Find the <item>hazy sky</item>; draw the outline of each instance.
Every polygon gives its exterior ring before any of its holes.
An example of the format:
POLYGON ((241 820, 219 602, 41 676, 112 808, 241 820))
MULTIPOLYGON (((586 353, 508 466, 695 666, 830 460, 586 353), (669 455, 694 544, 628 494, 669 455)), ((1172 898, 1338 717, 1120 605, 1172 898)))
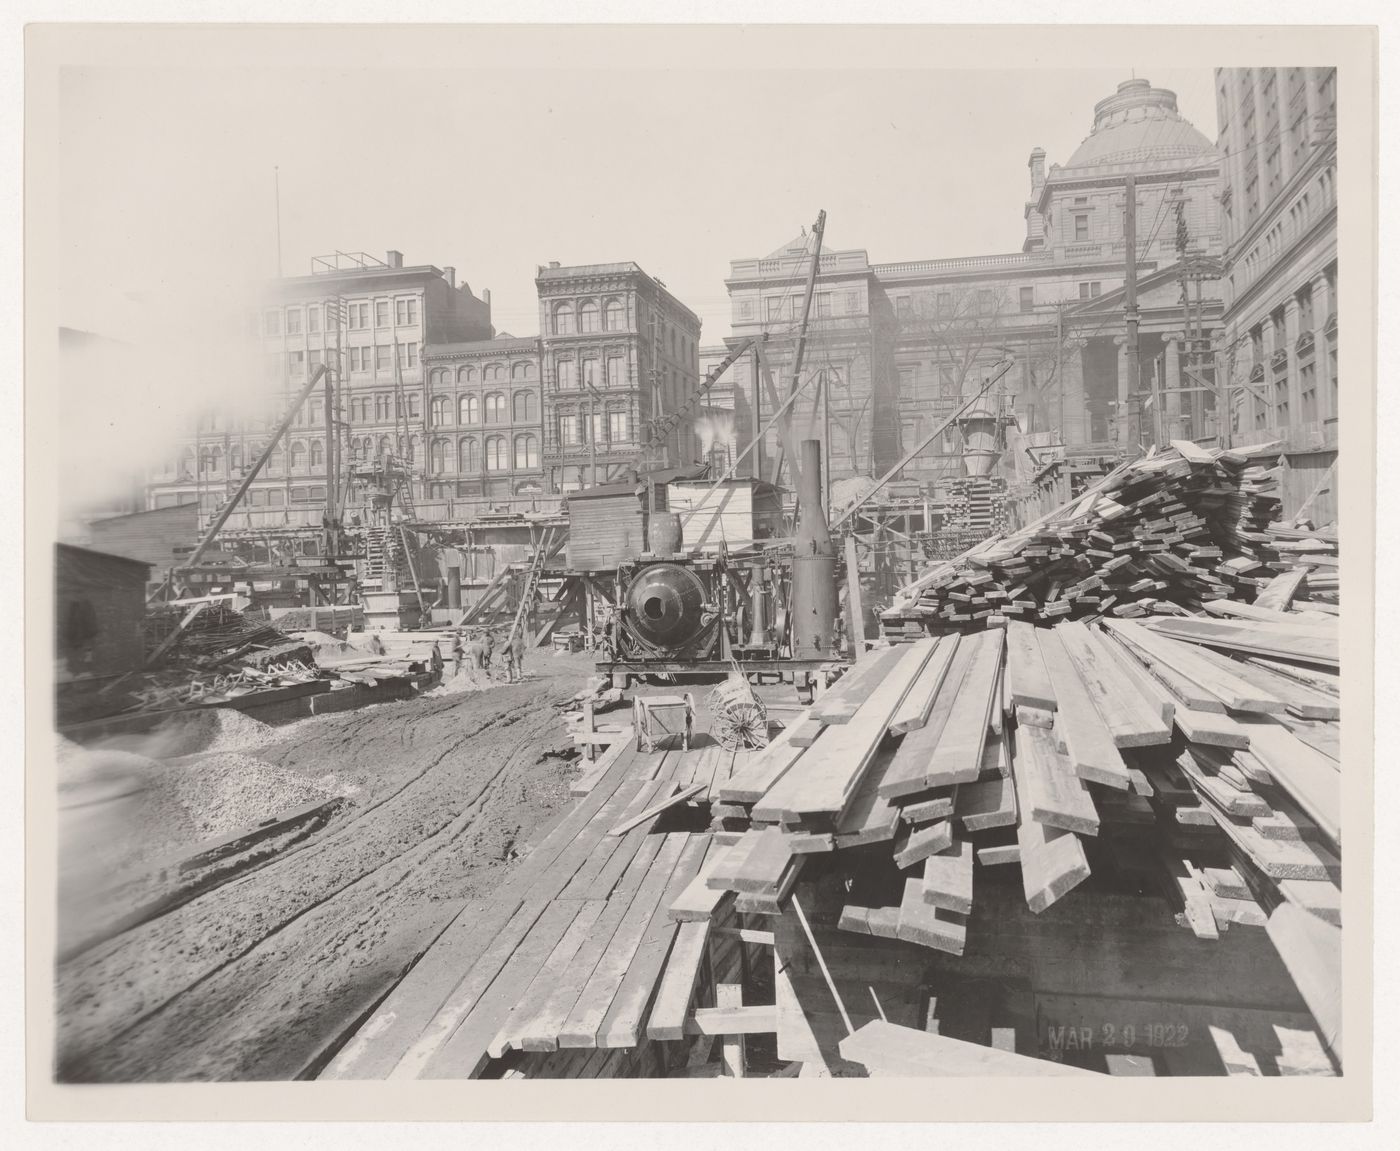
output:
MULTIPOLYGON (((1045 147, 1049 163, 1065 161, 1091 128, 1093 105, 1131 75, 1132 61, 1099 71, 655 71, 327 70, 287 71, 83 69, 66 72, 62 89, 63 218, 69 266, 83 270, 64 299, 69 323, 110 327, 112 300, 126 292, 221 295, 277 268, 273 165, 280 168, 283 271, 304 274, 312 256, 336 250, 403 251, 407 262, 453 265, 475 290, 492 289, 496 328, 527 336, 538 331, 533 275, 537 264, 636 260, 702 316, 704 342, 716 342, 729 332, 723 280, 732 258, 767 254, 826 209, 828 247, 864 247, 875 262, 1020 250, 1030 148, 1045 147)), ((1176 90, 1183 115, 1214 139, 1213 76, 1203 70, 1146 73, 1150 82, 1176 90)))

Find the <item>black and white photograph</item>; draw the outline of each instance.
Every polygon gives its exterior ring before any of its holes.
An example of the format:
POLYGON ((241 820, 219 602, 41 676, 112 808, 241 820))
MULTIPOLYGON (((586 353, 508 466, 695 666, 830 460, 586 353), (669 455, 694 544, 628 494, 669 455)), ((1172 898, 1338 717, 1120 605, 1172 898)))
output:
POLYGON ((29 859, 51 878, 28 980, 44 986, 37 1059, 54 1089, 203 1084, 381 1085, 549 1080, 768 1080, 774 1100, 812 1080, 1017 1078, 996 1090, 1074 1099, 1129 1078, 1269 1080, 1282 1101, 1356 1075, 1369 1086, 1375 209, 1373 29, 1336 27, 1259 52, 1233 30, 1126 28, 1092 52, 1064 33, 983 29, 939 53, 936 29, 753 27, 45 24, 28 28, 26 90, 48 127, 26 131, 28 495, 30 676, 29 859), (1343 883, 1342 809, 1356 854, 1343 883))

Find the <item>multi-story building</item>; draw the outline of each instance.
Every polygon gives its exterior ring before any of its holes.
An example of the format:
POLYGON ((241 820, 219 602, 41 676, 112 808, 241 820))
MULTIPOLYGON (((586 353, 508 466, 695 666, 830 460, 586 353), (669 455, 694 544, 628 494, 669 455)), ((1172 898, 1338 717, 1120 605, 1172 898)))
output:
MULTIPOLYGON (((698 386, 700 319, 655 279, 631 262, 561 267, 557 262, 538 268, 536 282, 539 296, 544 410, 544 470, 549 491, 566 491, 615 478, 636 464, 658 421, 679 408, 698 386)), ((698 457, 699 447, 690 421, 681 421, 664 439, 659 461, 681 467, 698 457)))
POLYGON ((1336 70, 1332 68, 1244 68, 1216 70, 1217 104, 1225 177, 1221 198, 1226 248, 1224 260, 1225 305, 1221 365, 1229 384, 1233 433, 1238 443, 1285 438, 1290 448, 1335 450, 1339 409, 1337 338, 1336 70))
POLYGON ((431 400, 421 358, 425 345, 487 340, 493 336, 489 292, 478 298, 465 283, 457 284, 455 267, 405 266, 401 252, 389 251, 384 261, 359 253, 314 259, 310 275, 279 278, 265 286, 260 307, 247 316, 248 362, 261 378, 248 380, 255 401, 242 397, 223 411, 203 414, 194 433, 177 444, 174 456, 153 477, 146 497, 151 508, 197 500, 205 517, 224 504, 314 370, 323 363, 331 367, 336 396, 335 437, 327 440, 324 392, 320 389, 298 409, 291 428, 228 523, 231 528, 319 525, 326 506, 327 474, 337 459, 342 480, 346 468, 394 453, 417 472, 414 495, 426 497, 431 400))
POLYGON ((502 498, 519 495, 534 495, 543 492, 542 442, 544 425, 540 341, 536 338, 504 337, 492 340, 427 346, 422 357, 427 370, 428 446, 427 450, 428 496, 434 500, 477 497, 502 498))
MULTIPOLYGON (((1043 149, 1029 153, 1030 196, 1024 208, 1026 234, 1021 253, 874 264, 863 249, 822 250, 802 379, 816 379, 796 408, 798 429, 820 426, 821 374, 825 373, 833 428, 830 456, 833 477, 883 472, 942 422, 1007 352, 1018 361, 1004 382, 1005 404, 1028 430, 1058 431, 1069 446, 1136 440, 1140 397, 1157 386, 1165 413, 1163 434, 1205 436, 1213 431, 1209 357, 1200 353, 1222 311, 1211 261, 1222 248, 1217 202, 1221 159, 1209 139, 1178 114, 1175 94, 1135 78, 1095 106, 1093 129, 1064 165, 1046 167, 1043 149), (1136 268, 1140 325, 1140 379, 1130 380, 1124 311, 1126 178, 1136 183, 1136 268), (1182 293, 1200 285, 1199 344, 1188 348, 1182 293)), ((810 256, 810 240, 800 238, 762 260, 733 260, 728 280, 734 337, 763 334, 774 373, 788 372, 810 256)), ((928 480, 956 474, 960 440, 952 427, 904 471, 906 478, 928 480)), ((754 382, 745 359, 735 370, 736 411, 754 404, 754 382)))

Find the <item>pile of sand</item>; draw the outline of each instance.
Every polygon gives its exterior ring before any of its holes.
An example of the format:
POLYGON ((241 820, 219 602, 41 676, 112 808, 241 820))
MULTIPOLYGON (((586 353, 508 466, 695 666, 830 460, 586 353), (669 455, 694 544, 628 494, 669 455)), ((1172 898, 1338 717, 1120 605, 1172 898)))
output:
POLYGON ((182 811, 200 840, 250 828, 282 811, 337 794, 289 771, 235 750, 210 752, 169 767, 162 775, 159 787, 182 811))

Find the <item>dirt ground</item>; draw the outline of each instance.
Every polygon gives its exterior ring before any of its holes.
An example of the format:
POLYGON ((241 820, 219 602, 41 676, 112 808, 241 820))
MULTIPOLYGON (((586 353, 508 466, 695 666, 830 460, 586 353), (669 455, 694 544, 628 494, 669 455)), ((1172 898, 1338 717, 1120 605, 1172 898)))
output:
MULTIPOLYGON (((273 778, 304 782, 309 794, 334 793, 347 798, 325 828, 248 871, 169 912, 78 953, 57 969, 58 1078, 70 1082, 290 1079, 314 1074, 330 1049, 374 1005, 469 900, 501 884, 526 844, 569 805, 569 783, 578 774, 577 759, 555 706, 582 688, 593 667, 585 655, 554 657, 541 653, 528 660, 525 682, 480 689, 459 680, 413 700, 311 719, 264 731, 251 727, 198 755, 165 761, 167 771, 258 760, 274 766, 273 778)), ((205 818, 199 834, 223 828, 228 821, 205 818)))

